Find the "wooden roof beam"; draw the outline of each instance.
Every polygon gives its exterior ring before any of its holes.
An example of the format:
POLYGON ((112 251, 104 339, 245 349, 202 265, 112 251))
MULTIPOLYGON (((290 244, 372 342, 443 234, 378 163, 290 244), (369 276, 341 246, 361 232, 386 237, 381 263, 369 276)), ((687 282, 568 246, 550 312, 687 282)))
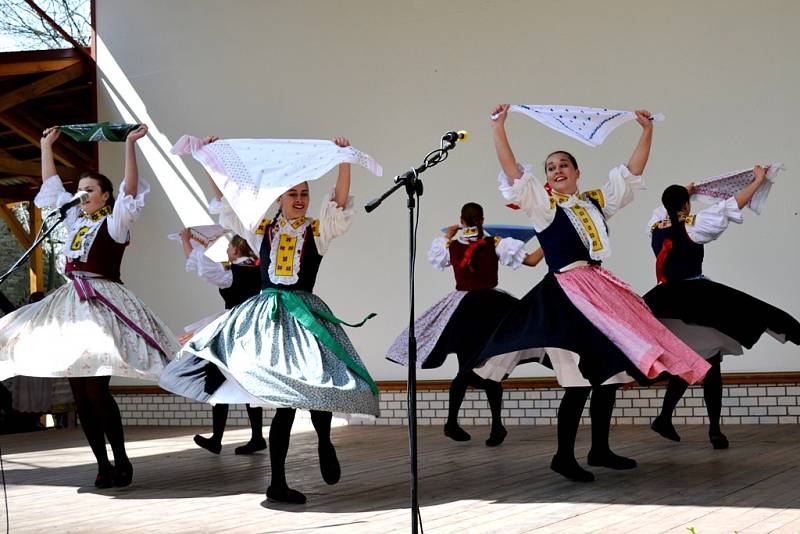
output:
MULTIPOLYGON (((28 118, 23 118, 13 111, 9 110, 0 114, 0 121, 19 135, 32 143, 39 148, 41 136, 43 129, 38 127, 28 118)), ((92 159, 88 157, 66 143, 56 143, 53 147, 54 156, 56 160, 69 167, 89 168, 94 166, 92 159)))
POLYGON ((30 99, 46 93, 54 88, 59 87, 89 72, 89 68, 84 62, 80 62, 42 78, 24 86, 18 88, 0 96, 0 113, 16 106, 30 99))
MULTIPOLYGON (((19 174, 24 176, 41 177, 41 163, 22 162, 14 158, 4 157, 0 156, 0 172, 15 174, 19 174)), ((63 178, 71 180, 78 179, 81 173, 78 169, 69 167, 57 166, 56 169, 59 175, 63 178)))

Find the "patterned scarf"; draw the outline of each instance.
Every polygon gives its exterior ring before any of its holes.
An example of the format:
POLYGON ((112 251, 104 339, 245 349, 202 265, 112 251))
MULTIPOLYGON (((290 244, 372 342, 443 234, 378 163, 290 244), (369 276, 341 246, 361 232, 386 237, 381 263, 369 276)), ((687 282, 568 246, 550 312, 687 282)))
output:
MULTIPOLYGON (((548 127, 592 147, 596 147, 602 144, 610 133, 619 126, 636 118, 635 112, 611 110, 604 108, 596 108, 573 106, 524 105, 511 105, 508 111, 522 113, 534 119, 548 127)), ((665 116, 661 113, 653 116, 652 121, 657 122, 665 121, 665 116)), ((493 120, 497 116, 492 116, 493 120)))
MULTIPOLYGON (((753 169, 749 168, 724 174, 699 181, 694 184, 694 192, 692 197, 704 202, 714 203, 734 196, 755 180, 753 169)), ((760 214, 762 210, 778 172, 786 168, 780 163, 772 163, 767 168, 766 180, 758 188, 747 205, 755 213, 760 214)))
POLYGON ((203 146, 199 138, 183 135, 171 149, 171 153, 181 155, 190 154, 201 163, 219 188, 245 227, 252 230, 258 227, 270 205, 283 193, 292 187, 305 181, 316 180, 341 163, 359 164, 378 176, 382 176, 382 167, 372 157, 351 147, 342 148, 327 140, 234 139, 217 141, 203 146))
POLYGON ((100 141, 121 142, 125 141, 128 135, 140 126, 139 124, 114 123, 106 122, 68 125, 60 126, 56 128, 78 142, 96 142, 100 141))

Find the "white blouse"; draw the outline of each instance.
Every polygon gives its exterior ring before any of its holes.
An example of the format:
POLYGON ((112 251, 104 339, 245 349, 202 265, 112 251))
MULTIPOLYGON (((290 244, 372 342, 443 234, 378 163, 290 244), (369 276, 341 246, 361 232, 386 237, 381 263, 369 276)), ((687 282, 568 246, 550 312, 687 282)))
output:
MULTIPOLYGON (((496 241, 495 250, 499 263, 516 270, 521 266, 526 256, 524 249, 525 242, 511 238, 503 238, 496 241)), ((428 252, 428 261, 434 268, 440 271, 445 271, 451 264, 449 250, 449 241, 443 236, 439 236, 434 239, 428 252)))
MULTIPOLYGON (((685 226, 689 239, 698 244, 704 244, 716 240, 727 228, 730 221, 739 224, 743 223, 743 213, 739 208, 735 197, 729 197, 687 218, 685 226)), ((670 225, 667 211, 662 205, 653 211, 647 227, 648 236, 650 236, 657 225, 661 222, 665 227, 670 225)))
MULTIPOLYGON (((107 229, 112 239, 118 243, 125 244, 129 239, 129 230, 134 221, 139 217, 144 206, 144 197, 151 191, 148 183, 140 177, 138 183, 137 192, 133 196, 125 194, 125 184, 124 179, 119 187, 119 192, 110 215, 97 221, 93 221, 82 213, 80 206, 75 206, 69 209, 64 224, 69 229, 63 252, 67 258, 86 261, 95 234, 105 219, 107 223, 107 229), (79 242, 81 246, 73 251, 72 244, 79 242), (75 240, 77 233, 82 231, 82 239, 75 240)), ((36 206, 42 208, 59 208, 71 199, 73 195, 66 191, 59 176, 55 175, 45 180, 34 200, 36 206)))
MULTIPOLYGON (((318 252, 322 255, 326 253, 331 241, 347 232, 350 228, 355 211, 353 202, 355 197, 349 196, 345 207, 341 208, 333 201, 334 192, 331 192, 327 199, 322 204, 319 217, 319 235, 314 237, 318 252)), ((246 228, 238 218, 227 200, 223 197, 222 199, 212 199, 209 205, 209 213, 219 215, 219 224, 244 238, 254 252, 259 253, 266 225, 262 222, 258 229, 251 231, 246 228)))

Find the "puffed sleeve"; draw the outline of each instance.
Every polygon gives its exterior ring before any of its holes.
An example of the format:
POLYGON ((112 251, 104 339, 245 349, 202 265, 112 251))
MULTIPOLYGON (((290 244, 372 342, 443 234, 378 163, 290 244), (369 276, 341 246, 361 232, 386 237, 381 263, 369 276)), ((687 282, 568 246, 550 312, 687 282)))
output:
POLYGON ((217 287, 224 288, 232 287, 233 279, 233 274, 230 270, 226 270, 221 264, 212 260, 206 256, 203 248, 198 247, 193 249, 186 261, 186 272, 196 271, 197 275, 204 280, 217 287))
POLYGON ((319 220, 319 228, 318 235, 315 234, 315 243, 320 254, 324 256, 329 246, 331 241, 347 232, 351 225, 353 216, 355 212, 354 205, 354 197, 349 195, 345 207, 340 207, 333 201, 334 195, 333 190, 326 200, 322 203, 319 220))
MULTIPOLYGON (((37 194, 34 199, 34 203, 37 207, 45 209, 59 208, 71 199, 72 195, 63 187, 63 183, 58 175, 54 175, 44 181, 37 194)), ((70 228, 80 212, 80 208, 76 206, 69 209, 65 222, 65 227, 70 228)))
POLYGON ((707 243, 716 239, 727 229, 729 222, 733 222, 739 224, 743 223, 743 215, 734 196, 729 198, 707 208, 695 214, 690 225, 687 220, 686 229, 691 240, 699 244, 707 243))
POLYGON ((618 211, 632 201, 636 190, 644 189, 644 184, 642 176, 633 175, 626 166, 622 164, 610 170, 607 182, 601 187, 602 197, 600 200, 600 204, 606 219, 610 218, 618 211))
POLYGON ((525 259, 526 253, 524 249, 525 242, 512 238, 503 238, 498 241, 495 247, 495 251, 499 261, 503 265, 516 269, 520 267, 525 259))
POLYGON ((137 191, 135 195, 129 195, 124 193, 125 189, 124 179, 119 187, 119 194, 116 198, 112 213, 107 219, 107 227, 110 235, 117 243, 124 243, 128 241, 129 231, 130 227, 133 223, 139 217, 144 206, 144 198, 150 191, 150 186, 145 180, 139 177, 137 191))
POLYGON ((552 223, 556 211, 555 204, 551 202, 550 195, 539 180, 532 173, 532 165, 518 165, 519 170, 524 174, 510 185, 508 181, 508 177, 503 170, 498 176, 500 192, 506 200, 519 206, 531 219, 534 227, 537 232, 544 230, 552 223))
POLYGON ((430 264, 436 269, 440 271, 444 271, 451 265, 448 244, 448 240, 442 236, 438 236, 433 240, 427 256, 430 264))

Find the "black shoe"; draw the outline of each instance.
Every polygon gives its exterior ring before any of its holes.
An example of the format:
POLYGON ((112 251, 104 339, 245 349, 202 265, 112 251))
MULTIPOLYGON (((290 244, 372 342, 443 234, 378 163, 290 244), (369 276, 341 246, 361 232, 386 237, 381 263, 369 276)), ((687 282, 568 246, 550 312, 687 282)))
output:
POLYGON ((269 486, 266 491, 266 496, 269 502, 273 502, 291 504, 306 504, 306 496, 299 491, 288 488, 281 488, 275 489, 271 486, 269 486))
POLYGON ((263 450, 267 448, 267 444, 264 437, 251 439, 247 444, 235 448, 234 453, 237 455, 248 455, 263 450))
POLYGON ((114 466, 110 464, 106 467, 101 467, 98 472, 95 479, 94 484, 95 488, 104 489, 111 488, 114 484, 114 466))
POLYGON ((574 482, 591 482, 595 479, 594 475, 590 472, 581 468, 577 461, 573 458, 565 460, 560 458, 558 455, 555 455, 551 462, 550 468, 555 472, 574 482))
POLYGON ((637 468, 637 462, 633 459, 617 455, 609 450, 609 451, 598 453, 591 450, 588 455, 587 462, 590 466, 601 467, 605 467, 611 469, 622 470, 637 468))
POLYGON ((496 430, 492 430, 489 437, 485 443, 487 447, 494 447, 498 446, 503 443, 508 433, 504 427, 500 427, 500 428, 496 430))
POLYGON ((199 446, 207 450, 212 453, 216 454, 220 454, 221 450, 221 442, 215 440, 211 438, 206 438, 200 435, 194 435, 194 442, 199 446))
POLYGON ((320 443, 318 447, 319 461, 321 474, 323 479, 327 484, 332 485, 336 484, 340 480, 341 474, 341 470, 334 445, 330 442, 325 443, 320 443))
POLYGON ((121 463, 117 462, 114 470, 113 485, 116 487, 125 487, 131 484, 133 475, 133 470, 130 462, 121 463))
POLYGON ((470 434, 465 431, 456 423, 451 424, 447 423, 444 427, 444 435, 456 441, 461 442, 465 441, 469 441, 471 438, 470 434))
POLYGON ((673 441, 680 442, 681 438, 670 421, 661 419, 657 416, 653 421, 650 428, 665 438, 673 441))
POLYGON ((725 449, 729 448, 729 442, 726 436, 722 432, 718 431, 714 433, 709 432, 709 439, 713 449, 725 449))

